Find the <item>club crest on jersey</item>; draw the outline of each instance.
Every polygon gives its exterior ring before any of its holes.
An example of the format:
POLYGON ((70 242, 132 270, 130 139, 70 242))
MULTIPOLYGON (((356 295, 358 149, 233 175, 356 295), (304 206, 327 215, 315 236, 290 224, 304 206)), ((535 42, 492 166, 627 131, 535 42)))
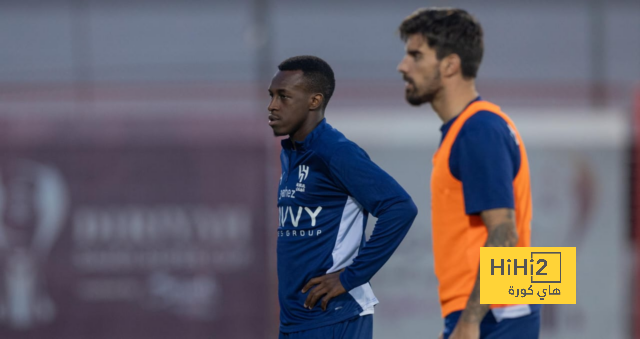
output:
POLYGON ((299 168, 299 182, 305 181, 308 176, 309 172, 309 167, 304 165, 300 165, 299 168))
POLYGON ((301 192, 305 192, 305 184, 301 183, 308 177, 309 173, 309 167, 304 165, 300 165, 298 168, 299 168, 299 181, 296 185, 296 191, 301 192))

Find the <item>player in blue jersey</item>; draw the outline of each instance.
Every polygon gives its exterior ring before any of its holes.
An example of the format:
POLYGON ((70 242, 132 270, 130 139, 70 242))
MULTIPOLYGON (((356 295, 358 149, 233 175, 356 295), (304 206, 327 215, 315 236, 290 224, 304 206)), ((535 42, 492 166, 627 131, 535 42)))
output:
POLYGON ((410 196, 395 180, 370 160, 363 150, 326 122, 324 112, 335 87, 334 75, 330 66, 320 58, 309 56, 297 56, 282 62, 270 85, 269 124, 276 136, 290 136, 282 141, 281 163, 282 167, 278 193, 279 220, 277 250, 280 312, 280 338, 298 339, 333 338, 364 339, 372 338, 372 315, 378 302, 368 282, 390 257, 404 238, 417 214, 417 209, 410 196), (378 218, 370 239, 365 241, 365 230, 368 213, 378 218))

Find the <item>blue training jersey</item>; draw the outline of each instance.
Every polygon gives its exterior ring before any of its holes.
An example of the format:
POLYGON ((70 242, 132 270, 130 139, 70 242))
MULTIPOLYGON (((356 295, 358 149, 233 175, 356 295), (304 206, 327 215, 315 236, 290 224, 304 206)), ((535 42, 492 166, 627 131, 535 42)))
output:
MULTIPOLYGON (((477 215, 483 211, 498 208, 514 208, 515 203, 513 187, 513 181, 519 171, 521 163, 521 156, 515 133, 509 126, 505 120, 493 112, 487 111, 479 111, 465 122, 452 146, 449 161, 449 167, 453 176, 462 182, 465 209, 465 213, 469 215, 477 215)), ((507 312, 503 309, 493 309, 492 311, 497 319, 519 317, 540 310, 541 305, 518 305, 507 312)), ((441 143, 449 130, 458 117, 457 116, 441 126, 441 143)), ((483 99, 479 96, 468 104, 483 99)))
MULTIPOLYGON (((478 214, 483 211, 498 208, 514 208, 513 181, 519 171, 520 165, 520 151, 515 135, 505 120, 493 112, 487 111, 479 111, 465 122, 452 146, 449 161, 449 166, 454 177, 462 182, 465 207, 465 212, 470 215, 478 214)), ((442 141, 457 118, 457 116, 441 126, 442 141)), ((469 104, 482 99, 478 97, 469 104)))
POLYGON ((370 160, 364 151, 323 120, 302 142, 295 142, 295 147, 290 139, 283 139, 281 157, 282 172, 278 193, 279 222, 277 248, 281 332, 290 333, 321 327, 350 319, 362 315, 373 313, 373 308, 378 302, 369 283, 374 274, 382 267, 404 238, 417 214, 416 206, 403 188, 390 176, 370 160), (339 278, 348 292, 332 299, 329 303, 326 311, 321 311, 320 302, 311 310, 302 307, 309 293, 300 292, 306 283, 313 278, 344 269, 339 278), (365 242, 365 229, 369 212, 378 219, 370 239, 365 242))

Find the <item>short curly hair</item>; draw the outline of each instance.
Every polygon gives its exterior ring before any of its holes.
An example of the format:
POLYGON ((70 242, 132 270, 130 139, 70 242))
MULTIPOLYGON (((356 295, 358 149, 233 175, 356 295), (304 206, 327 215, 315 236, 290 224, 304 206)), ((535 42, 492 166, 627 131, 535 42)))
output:
POLYGON ((320 58, 315 56, 305 55, 297 56, 284 60, 277 68, 281 71, 295 71, 299 70, 303 72, 304 77, 306 80, 307 89, 312 92, 318 93, 322 93, 324 97, 323 109, 326 107, 335 89, 335 81, 334 72, 327 62, 320 58))
POLYGON ((465 10, 453 8, 420 8, 403 20, 399 28, 400 38, 406 42, 413 34, 419 34, 423 36, 431 48, 435 49, 437 58, 440 60, 451 54, 457 54, 461 60, 462 75, 466 78, 476 78, 483 55, 483 31, 479 22, 465 10))

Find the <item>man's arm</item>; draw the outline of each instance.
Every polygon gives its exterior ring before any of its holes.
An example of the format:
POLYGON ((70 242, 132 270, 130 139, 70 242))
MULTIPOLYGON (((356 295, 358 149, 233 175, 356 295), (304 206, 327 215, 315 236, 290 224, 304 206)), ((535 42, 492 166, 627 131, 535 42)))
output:
POLYGON ((311 279, 303 289, 303 294, 310 290, 305 306, 312 309, 322 297, 322 308, 325 309, 330 299, 368 282, 386 262, 404 239, 417 214, 417 209, 411 198, 403 188, 390 176, 368 158, 365 152, 354 144, 346 144, 335 152, 329 163, 330 171, 337 185, 341 187, 365 209, 378 219, 371 236, 364 247, 359 252, 353 262, 341 271, 311 279))
MULTIPOLYGON (((481 212, 480 214, 485 225, 488 231, 488 237, 484 247, 514 247, 518 241, 515 218, 513 209, 507 208, 498 208, 481 212)), ((475 333, 479 333, 479 325, 482 320, 488 311, 490 305, 486 304, 480 304, 480 276, 478 272, 475 284, 466 306, 452 335, 451 338, 463 338, 478 337, 475 333)))
MULTIPOLYGON (((520 151, 517 140, 505 120, 492 112, 480 111, 466 121, 452 148, 450 159, 452 174, 462 182, 466 215, 480 215, 488 231, 488 237, 484 247, 512 247, 517 244, 518 238, 514 212, 515 202, 513 181, 520 168, 520 151)), ((473 289, 457 325, 450 338, 479 338, 479 325, 489 309, 489 305, 479 305, 480 283, 478 275, 473 289)))

